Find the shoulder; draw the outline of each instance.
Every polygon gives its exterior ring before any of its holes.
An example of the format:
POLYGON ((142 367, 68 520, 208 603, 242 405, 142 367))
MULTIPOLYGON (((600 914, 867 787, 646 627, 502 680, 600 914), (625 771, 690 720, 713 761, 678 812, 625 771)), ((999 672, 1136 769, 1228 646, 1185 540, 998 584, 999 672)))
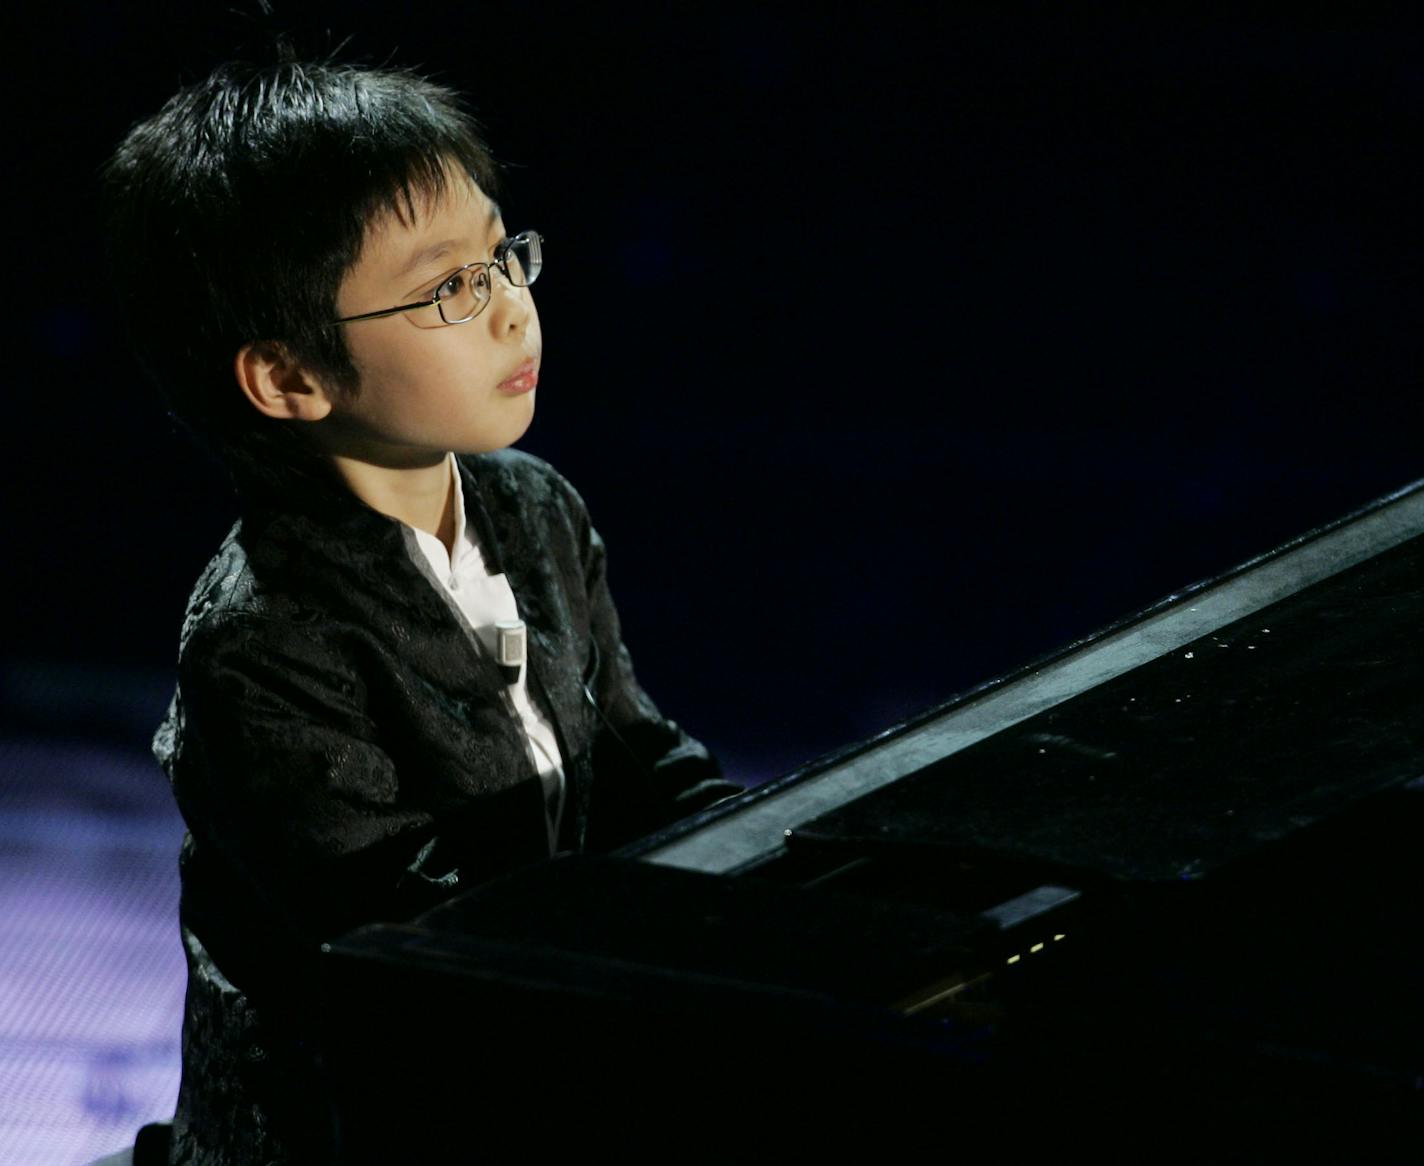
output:
POLYGON ((473 474, 479 484, 487 488, 516 492, 531 501, 572 499, 582 506, 582 502, 572 484, 548 462, 536 456, 514 449, 506 449, 486 454, 461 456, 458 460, 462 466, 473 474))
POLYGON ((179 672, 190 678, 228 660, 235 653, 259 658, 312 654, 318 648, 316 631, 324 624, 314 588, 282 585, 299 581, 301 572, 283 573, 255 569, 254 558, 261 559, 261 550, 249 545, 256 535, 240 522, 235 525, 196 582, 187 605, 180 639, 179 672))
POLYGON ((507 449, 491 453, 459 457, 459 462, 489 504, 517 514, 526 521, 553 520, 576 527, 587 526, 587 507, 575 487, 547 461, 522 451, 507 449))
POLYGON ((243 524, 239 521, 233 527, 216 553, 201 573, 189 597, 182 630, 182 642, 185 647, 195 637, 261 605, 259 590, 243 538, 243 524))

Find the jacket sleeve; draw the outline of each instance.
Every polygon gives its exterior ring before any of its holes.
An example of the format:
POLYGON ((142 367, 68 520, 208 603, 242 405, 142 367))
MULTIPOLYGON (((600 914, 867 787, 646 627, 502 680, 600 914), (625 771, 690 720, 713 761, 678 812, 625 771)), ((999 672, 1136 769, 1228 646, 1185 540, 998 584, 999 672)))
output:
POLYGON ((740 792, 741 786, 722 778, 719 765, 703 745, 662 714, 637 681, 629 651, 623 643, 619 618, 607 583, 607 551, 576 492, 561 479, 574 511, 592 643, 586 686, 596 710, 589 842, 594 848, 621 843, 740 792))
POLYGON ((401 797, 401 780, 381 732, 368 718, 358 676, 340 666, 315 631, 240 615, 197 630, 183 647, 178 697, 156 744, 195 843, 203 877, 184 881, 204 900, 191 905, 220 921, 208 933, 244 934, 257 929, 306 949, 367 921, 405 918, 437 902, 469 880, 463 865, 475 855, 480 866, 498 870, 539 857, 539 831, 501 829, 507 811, 532 822, 542 821, 542 806, 531 782, 439 810, 439 834, 432 807, 401 797))

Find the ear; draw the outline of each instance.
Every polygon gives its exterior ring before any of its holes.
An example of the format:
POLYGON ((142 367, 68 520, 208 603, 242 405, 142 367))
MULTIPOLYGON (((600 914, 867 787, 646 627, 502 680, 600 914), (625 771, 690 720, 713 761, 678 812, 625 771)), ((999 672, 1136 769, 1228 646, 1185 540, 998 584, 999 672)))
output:
POLYGON ((241 391, 258 411, 275 419, 315 421, 325 418, 331 411, 332 399, 324 385, 304 366, 295 360, 284 346, 275 342, 257 341, 244 346, 235 357, 234 371, 241 391))

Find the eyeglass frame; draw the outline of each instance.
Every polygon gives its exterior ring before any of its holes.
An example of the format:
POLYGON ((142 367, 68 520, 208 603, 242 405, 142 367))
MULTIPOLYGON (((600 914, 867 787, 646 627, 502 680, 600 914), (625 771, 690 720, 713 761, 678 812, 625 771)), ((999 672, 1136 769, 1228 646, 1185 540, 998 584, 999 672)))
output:
MULTIPOLYGON (((512 287, 530 287, 542 270, 542 253, 539 269, 531 279, 522 284, 514 282, 508 268, 508 254, 518 240, 532 235, 535 245, 542 251, 543 237, 538 231, 526 230, 503 240, 492 260, 472 262, 453 269, 442 277, 436 288, 442 287, 457 274, 477 268, 488 270, 496 267, 512 287)), ((445 316, 438 289, 429 299, 371 312, 362 313, 337 319, 330 326, 386 317, 435 305, 444 324, 457 325, 470 322, 481 315, 493 297, 486 298, 471 315, 452 321, 445 316)))

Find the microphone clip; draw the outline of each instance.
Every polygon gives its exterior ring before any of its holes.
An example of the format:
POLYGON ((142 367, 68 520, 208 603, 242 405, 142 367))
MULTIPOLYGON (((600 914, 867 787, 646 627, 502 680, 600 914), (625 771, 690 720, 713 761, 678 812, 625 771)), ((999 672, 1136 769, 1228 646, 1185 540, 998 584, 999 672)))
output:
POLYGON ((527 654, 527 637, 526 626, 522 620, 499 621, 495 624, 496 638, 496 661, 500 668, 506 684, 512 685, 518 682, 527 654))

